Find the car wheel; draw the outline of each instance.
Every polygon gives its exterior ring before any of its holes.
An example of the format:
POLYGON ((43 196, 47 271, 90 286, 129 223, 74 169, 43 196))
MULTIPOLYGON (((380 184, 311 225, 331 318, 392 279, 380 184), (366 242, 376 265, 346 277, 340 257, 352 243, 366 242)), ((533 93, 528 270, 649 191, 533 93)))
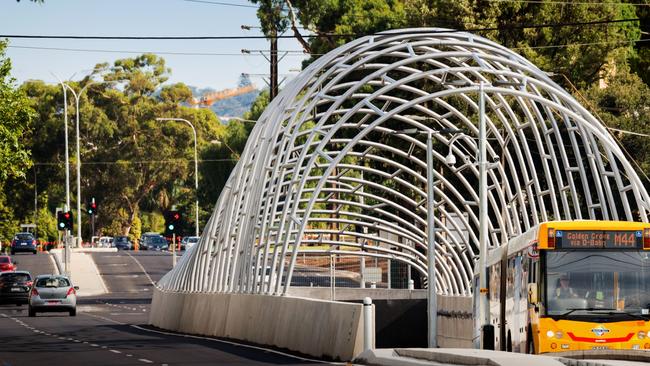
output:
POLYGON ((11 253, 11 255, 15 255, 15 251, 12 250, 11 253))
POLYGON ((72 309, 74 310, 70 310, 69 313, 70 316, 76 316, 76 309, 72 309))
POLYGON ((35 256, 37 254, 37 250, 34 250, 33 253, 35 256))
POLYGON ((36 313, 31 306, 30 306, 28 310, 28 316, 31 317, 35 317, 36 315, 36 313))

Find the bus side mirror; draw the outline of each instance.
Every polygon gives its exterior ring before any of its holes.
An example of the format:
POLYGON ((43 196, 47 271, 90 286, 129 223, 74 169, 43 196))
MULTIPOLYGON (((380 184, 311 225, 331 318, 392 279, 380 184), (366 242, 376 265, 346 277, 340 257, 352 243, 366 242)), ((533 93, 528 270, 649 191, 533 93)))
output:
POLYGON ((529 304, 536 304, 538 301, 537 284, 535 283, 532 283, 528 284, 528 300, 529 304))

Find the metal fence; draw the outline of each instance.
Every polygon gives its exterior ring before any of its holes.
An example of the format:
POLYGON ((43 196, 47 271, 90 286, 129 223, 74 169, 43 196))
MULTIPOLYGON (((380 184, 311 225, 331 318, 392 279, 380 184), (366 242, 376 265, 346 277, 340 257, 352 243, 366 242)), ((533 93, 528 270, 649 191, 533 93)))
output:
MULTIPOLYGON (((387 289, 396 288, 403 289, 408 288, 409 279, 414 277, 419 283, 419 275, 406 264, 388 259, 349 255, 313 253, 305 251, 298 255, 293 275, 291 281, 291 286, 312 287, 367 288, 383 288, 387 289)), ((285 263, 289 262, 290 258, 286 258, 285 263)))

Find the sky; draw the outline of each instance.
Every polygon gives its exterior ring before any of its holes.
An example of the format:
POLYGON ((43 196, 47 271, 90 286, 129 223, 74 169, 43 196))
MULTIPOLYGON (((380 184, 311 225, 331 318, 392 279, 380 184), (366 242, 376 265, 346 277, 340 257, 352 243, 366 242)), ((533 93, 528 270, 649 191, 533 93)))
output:
MULTIPOLYGON (((96 64, 134 57, 145 52, 151 52, 163 57, 172 72, 168 83, 182 82, 188 85, 219 90, 236 87, 241 73, 266 75, 250 77, 258 88, 266 87, 264 78, 269 72, 269 62, 256 50, 269 50, 269 43, 266 39, 224 40, 87 40, 10 38, 6 54, 12 61, 11 74, 19 84, 27 80, 36 79, 51 83, 57 82, 57 77, 63 80, 79 80, 89 73, 96 64), (180 55, 171 53, 198 53, 211 55, 180 55), (250 55, 243 55, 241 49, 253 50, 250 55)), ((259 26, 255 5, 243 0, 47 0, 42 4, 28 1, 0 0, 0 37, 10 35, 138 36, 261 36, 261 29, 241 30, 242 25, 259 26)), ((305 56, 298 52, 291 52, 279 64, 280 79, 289 79, 296 75, 305 56)), ((293 39, 279 39, 278 46, 279 51, 301 51, 300 45, 293 39)))

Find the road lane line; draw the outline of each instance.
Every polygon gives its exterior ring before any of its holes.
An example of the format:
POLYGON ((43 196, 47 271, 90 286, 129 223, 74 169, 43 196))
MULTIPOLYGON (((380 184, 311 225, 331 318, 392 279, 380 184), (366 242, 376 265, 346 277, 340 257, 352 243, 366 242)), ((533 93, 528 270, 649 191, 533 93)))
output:
POLYGON ((152 363, 154 362, 147 359, 139 359, 137 360, 145 363, 152 363))
POLYGON ((130 254, 131 253, 126 252, 127 255, 132 258, 141 269, 151 283, 152 285, 156 286, 156 284, 152 279, 145 269, 139 261, 139 260, 130 254))
POLYGON ((122 325, 128 325, 128 324, 117 321, 106 317, 92 314, 86 313, 81 313, 84 315, 93 317, 107 321, 117 324, 122 325))
POLYGON ((109 351, 113 353, 119 354, 123 353, 122 352, 118 350, 110 349, 109 351))
POLYGON ((253 349, 265 352, 272 353, 283 356, 303 361, 310 362, 345 366, 349 363, 334 362, 330 362, 316 359, 305 358, 271 349, 245 344, 213 338, 199 336, 186 334, 179 334, 144 328, 137 325, 132 324, 129 326, 143 331, 167 335, 174 336, 204 340, 212 341, 231 345, 236 346, 253 349))

